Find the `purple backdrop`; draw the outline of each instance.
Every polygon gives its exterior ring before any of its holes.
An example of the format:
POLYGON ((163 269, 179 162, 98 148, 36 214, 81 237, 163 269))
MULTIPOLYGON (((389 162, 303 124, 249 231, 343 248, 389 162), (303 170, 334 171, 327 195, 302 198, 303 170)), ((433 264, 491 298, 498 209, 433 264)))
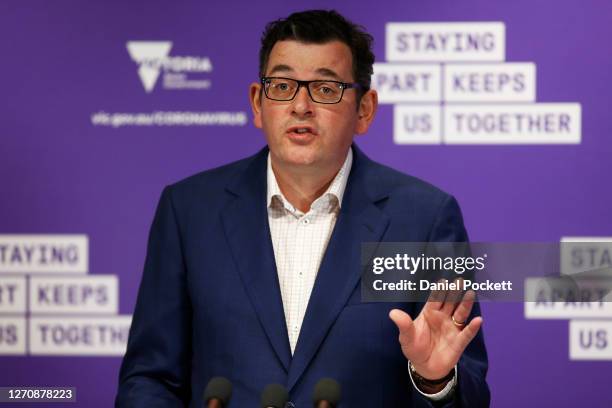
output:
MULTIPOLYGON (((380 2, 309 1, 289 2, 279 1, 230 3, 153 1, 3 1, 0 5, 0 40, 2 80, 0 138, 0 234, 86 234, 89 238, 89 274, 116 274, 119 278, 119 314, 131 315, 143 265, 147 233, 161 188, 190 174, 250 155, 264 145, 262 134, 249 123, 243 126, 94 126, 91 115, 100 112, 208 111, 248 112, 247 85, 257 78, 257 55, 261 30, 267 21, 304 8, 335 8, 373 33, 377 60, 385 61, 385 23, 390 22, 498 21, 506 23, 506 61, 536 63, 537 102, 574 102, 582 105, 582 142, 576 145, 397 145, 392 141, 393 105, 382 105, 370 133, 357 141, 369 157, 433 183, 458 197, 472 241, 557 241, 564 236, 612 236, 612 193, 609 187, 612 125, 608 114, 612 101, 611 67, 612 7, 608 1, 449 0, 380 2), (213 71, 188 75, 211 80, 210 90, 163 89, 160 77, 151 92, 146 92, 125 46, 128 41, 173 41, 171 56, 207 56, 213 64, 213 71)), ((612 406, 609 384, 610 361, 570 361, 568 354, 568 320, 525 320, 522 304, 487 304, 483 305, 485 335, 489 353, 492 406, 612 406)), ((111 407, 116 387, 120 357, 54 356, 1 356, 0 386, 19 385, 76 386, 78 403, 66 406, 111 407)))

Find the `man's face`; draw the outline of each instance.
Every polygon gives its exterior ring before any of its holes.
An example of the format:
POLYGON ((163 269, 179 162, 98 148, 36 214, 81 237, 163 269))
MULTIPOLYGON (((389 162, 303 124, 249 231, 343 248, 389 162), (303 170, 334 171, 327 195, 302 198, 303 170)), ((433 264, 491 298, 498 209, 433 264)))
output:
MULTIPOLYGON (((261 90, 261 84, 252 84, 250 92, 255 126, 263 130, 269 146, 274 166, 286 168, 321 170, 338 170, 345 158, 355 134, 364 133, 373 118, 376 102, 376 95, 371 91, 365 95, 357 110, 357 89, 346 89, 341 101, 336 104, 322 104, 313 102, 306 87, 301 87, 292 101, 276 101, 268 99, 261 90)), ((332 80, 350 83, 354 82, 352 71, 352 56, 349 47, 340 41, 333 41, 322 44, 303 43, 290 40, 278 42, 273 46, 264 76, 275 76, 303 80, 332 80)))

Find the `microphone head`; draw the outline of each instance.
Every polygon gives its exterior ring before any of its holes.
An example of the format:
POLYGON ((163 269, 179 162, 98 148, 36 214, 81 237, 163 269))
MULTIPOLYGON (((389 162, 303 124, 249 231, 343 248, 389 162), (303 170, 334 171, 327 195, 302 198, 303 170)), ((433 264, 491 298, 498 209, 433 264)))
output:
POLYGON ((214 398, 219 399, 223 406, 227 405, 230 399, 232 392, 232 384, 227 378, 223 377, 213 377, 208 383, 205 389, 203 398, 205 403, 214 398))
POLYGON ((324 378, 319 380, 315 386, 312 399, 314 404, 317 404, 322 401, 328 401, 332 406, 336 406, 340 402, 341 396, 341 389, 340 385, 336 380, 329 378, 324 378))
POLYGON ((270 384, 266 386, 261 395, 261 408, 284 408, 289 398, 288 392, 282 385, 276 384, 270 384))

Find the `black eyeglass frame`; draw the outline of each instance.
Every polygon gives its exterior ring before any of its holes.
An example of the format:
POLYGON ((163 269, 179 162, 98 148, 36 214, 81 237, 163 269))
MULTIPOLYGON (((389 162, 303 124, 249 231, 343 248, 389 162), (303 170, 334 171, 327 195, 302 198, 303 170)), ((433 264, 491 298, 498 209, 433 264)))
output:
POLYGON ((311 80, 299 80, 292 78, 272 76, 274 77, 262 77, 260 80, 265 94, 268 99, 276 101, 287 102, 292 101, 297 95, 301 87, 304 86, 307 90, 309 97, 314 103, 325 104, 337 104, 341 102, 346 89, 360 89, 363 87, 358 83, 349 83, 340 81, 323 79, 311 80), (316 82, 331 82, 339 85, 342 92, 337 102, 321 102, 314 99, 311 93, 309 85, 316 82), (267 91, 266 82, 273 79, 277 79, 288 80, 296 82, 298 85, 293 95, 290 99, 276 99, 269 96, 267 91))

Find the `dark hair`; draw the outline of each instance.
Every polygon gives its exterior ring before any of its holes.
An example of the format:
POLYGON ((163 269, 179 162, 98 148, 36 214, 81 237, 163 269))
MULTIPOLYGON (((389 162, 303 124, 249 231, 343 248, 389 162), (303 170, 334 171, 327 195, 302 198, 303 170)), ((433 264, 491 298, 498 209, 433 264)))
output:
POLYGON ((285 19, 281 19, 268 23, 262 35, 259 57, 259 76, 264 77, 271 51, 276 42, 286 40, 294 40, 307 43, 323 44, 334 40, 338 40, 344 43, 350 48, 352 55, 352 68, 354 80, 362 86, 360 96, 371 88, 371 76, 373 72, 374 55, 371 50, 372 36, 366 32, 364 28, 349 21, 337 12, 333 10, 310 10, 291 14, 285 19))

